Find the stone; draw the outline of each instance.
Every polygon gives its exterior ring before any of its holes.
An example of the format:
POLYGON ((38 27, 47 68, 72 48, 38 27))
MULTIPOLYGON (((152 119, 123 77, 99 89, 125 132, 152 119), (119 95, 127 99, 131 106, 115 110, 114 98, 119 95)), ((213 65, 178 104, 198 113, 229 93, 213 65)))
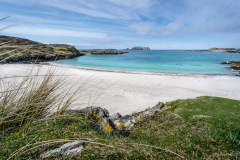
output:
POLYGON ((123 133, 124 135, 124 132, 130 129, 134 126, 135 123, 140 122, 141 122, 148 117, 149 117, 159 112, 163 112, 161 110, 152 108, 150 109, 148 109, 142 112, 135 113, 130 116, 131 115, 127 115, 118 119, 113 121, 113 122, 117 128, 118 132, 119 133, 123 133))
POLYGON ((212 116, 200 115, 191 115, 187 117, 190 119, 194 119, 207 118, 214 118, 212 116))
POLYGON ((111 120, 115 120, 121 118, 122 117, 120 113, 116 112, 118 113, 116 113, 111 116, 110 117, 111 120))
POLYGON ((73 111, 75 110, 70 110, 67 112, 78 112, 82 113, 89 114, 89 115, 93 121, 94 124, 98 130, 104 132, 106 135, 111 136, 118 136, 127 134, 129 129, 131 129, 137 122, 141 122, 148 117, 149 117, 155 114, 155 113, 162 112, 160 109, 155 108, 151 108, 147 109, 144 111, 132 114, 133 115, 127 115, 123 117, 118 113, 115 114, 110 117, 109 118, 109 114, 108 110, 105 109, 100 107, 86 107, 86 108, 79 110, 73 111))
POLYGON ((85 142, 75 141, 74 142, 70 142, 63 145, 59 148, 46 152, 45 152, 39 156, 41 157, 39 158, 46 158, 59 155, 65 155, 65 156, 78 154, 82 152, 83 146, 85 142))

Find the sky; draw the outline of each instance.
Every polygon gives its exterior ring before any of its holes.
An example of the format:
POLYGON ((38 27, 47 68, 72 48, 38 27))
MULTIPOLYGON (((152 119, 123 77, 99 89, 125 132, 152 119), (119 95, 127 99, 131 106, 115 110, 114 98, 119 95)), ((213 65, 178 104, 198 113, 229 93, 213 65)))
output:
POLYGON ((78 49, 98 49, 113 48, 118 49, 131 48, 135 46, 149 47, 152 49, 203 49, 215 47, 223 48, 240 48, 240 0, 17 0, 0 0, 0 19, 10 15, 7 19, 0 21, 0 35, 11 36, 25 38, 47 44, 57 43, 73 45, 78 49))

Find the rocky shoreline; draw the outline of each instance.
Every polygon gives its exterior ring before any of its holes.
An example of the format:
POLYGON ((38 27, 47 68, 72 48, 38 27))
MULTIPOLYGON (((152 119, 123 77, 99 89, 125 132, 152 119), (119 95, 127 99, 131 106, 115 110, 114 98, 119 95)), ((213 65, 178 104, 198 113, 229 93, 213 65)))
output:
POLYGON ((217 52, 232 53, 240 53, 240 49, 230 48, 211 48, 209 49, 192 50, 184 50, 187 52, 217 52))
POLYGON ((231 66, 226 68, 229 68, 227 69, 233 70, 237 70, 239 73, 239 74, 235 76, 240 76, 240 65, 240 61, 223 61, 218 63, 223 64, 230 64, 231 66))

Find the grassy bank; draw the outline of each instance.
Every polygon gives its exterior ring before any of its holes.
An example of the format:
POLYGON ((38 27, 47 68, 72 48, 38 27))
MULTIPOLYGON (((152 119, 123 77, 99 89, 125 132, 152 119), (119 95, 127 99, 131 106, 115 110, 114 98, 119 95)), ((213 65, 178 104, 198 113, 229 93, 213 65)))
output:
POLYGON ((172 112, 178 114, 184 118, 186 121, 190 115, 201 115, 212 116, 213 118, 217 118, 226 121, 237 124, 240 123, 240 116, 239 118, 240 112, 240 101, 217 97, 216 97, 203 96, 196 99, 178 100, 168 103, 167 103, 166 107, 166 111, 172 112))
MULTIPOLYGON (((240 101, 213 97, 202 97, 198 99, 186 100, 180 100, 168 103, 167 106, 171 105, 172 107, 161 113, 159 113, 144 121, 139 123, 124 137, 108 137, 101 132, 95 129, 90 118, 85 115, 78 113, 67 113, 57 118, 53 118, 42 120, 34 121, 25 136, 19 130, 19 126, 15 126, 8 131, 1 130, 1 142, 0 155, 2 159, 12 158, 19 159, 21 158, 26 159, 37 159, 41 153, 57 147, 69 141, 78 140, 86 142, 83 152, 79 155, 70 158, 75 159, 185 159, 238 159, 240 154, 239 150, 240 144, 240 127, 237 123, 240 119, 237 115, 233 116, 232 112, 240 110, 235 105, 239 107, 240 101), (193 114, 210 115, 220 119, 211 118, 193 119, 188 119, 188 116, 193 114), (169 112, 177 113, 185 119, 178 118, 169 112), (207 112, 205 107, 210 108, 207 112)), ((57 158, 69 159, 69 157, 54 157, 57 158)))

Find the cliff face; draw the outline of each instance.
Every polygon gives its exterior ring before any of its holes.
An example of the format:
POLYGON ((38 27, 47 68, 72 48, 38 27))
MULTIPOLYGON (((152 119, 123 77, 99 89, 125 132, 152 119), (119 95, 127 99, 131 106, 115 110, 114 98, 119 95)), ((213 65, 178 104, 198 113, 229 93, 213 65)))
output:
POLYGON ((18 38, 16 37, 0 36, 0 44, 6 43, 5 47, 4 45, 0 46, 0 58, 1 64, 8 63, 36 63, 50 61, 64 59, 68 59, 77 57, 83 55, 73 46, 62 44, 50 44, 48 45, 33 41, 26 39, 18 38))
POLYGON ((149 47, 145 47, 135 46, 137 47, 133 47, 132 50, 150 50, 150 48, 149 47))

